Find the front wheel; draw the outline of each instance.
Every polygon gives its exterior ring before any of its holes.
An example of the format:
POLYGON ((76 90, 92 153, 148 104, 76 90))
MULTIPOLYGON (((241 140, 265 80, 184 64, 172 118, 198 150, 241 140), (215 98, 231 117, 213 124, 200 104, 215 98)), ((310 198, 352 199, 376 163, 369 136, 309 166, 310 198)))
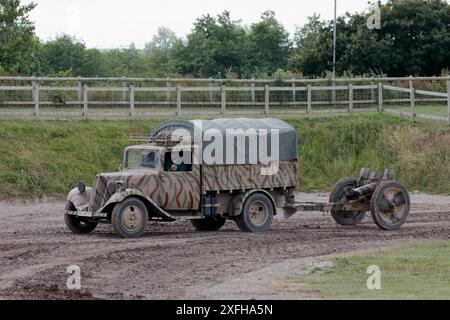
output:
MULTIPOLYGON (((64 217, 65 222, 70 231, 71 231, 76 234, 86 234, 90 233, 96 229, 98 223, 94 222, 88 220, 88 218, 79 217, 67 214, 65 214, 64 217)), ((68 201, 66 207, 67 210, 72 211, 76 211, 76 209, 72 202, 68 201)))
POLYGON ((226 221, 227 220, 220 216, 214 216, 216 217, 202 219, 198 220, 191 220, 191 224, 199 231, 217 231, 221 229, 224 225, 226 221))
POLYGON ((242 231, 247 232, 263 232, 268 230, 272 224, 273 220, 274 212, 273 206, 271 200, 265 195, 261 193, 254 193, 248 197, 243 206, 242 214, 236 218, 236 224, 242 231))
POLYGON ((136 238, 142 236, 148 223, 148 212, 146 207, 144 203, 140 200, 134 197, 130 197, 115 206, 112 212, 111 218, 112 226, 114 230, 117 234, 123 238, 136 238))

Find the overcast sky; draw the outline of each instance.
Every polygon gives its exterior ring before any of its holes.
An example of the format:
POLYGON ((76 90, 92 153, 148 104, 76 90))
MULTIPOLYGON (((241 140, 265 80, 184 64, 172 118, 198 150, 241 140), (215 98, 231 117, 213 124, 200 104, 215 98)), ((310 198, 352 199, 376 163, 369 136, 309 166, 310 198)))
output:
MULTIPOLYGON (((59 33, 71 34, 84 41, 88 47, 109 48, 127 46, 132 42, 140 49, 150 40, 160 26, 167 26, 183 37, 190 31, 196 18, 208 13, 215 15, 225 10, 230 11, 234 20, 242 20, 244 24, 249 25, 259 20, 261 13, 269 9, 275 11, 277 17, 292 35, 297 25, 302 25, 308 17, 316 13, 327 19, 332 19, 334 0, 227 0, 193 0, 187 1, 173 0, 39 0, 24 0, 23 3, 36 2, 37 6, 30 15, 31 20, 35 22, 36 32, 41 39, 46 40, 53 38, 59 33)), ((359 12, 365 10, 368 6, 368 0, 338 0, 338 15, 348 12, 359 12)))

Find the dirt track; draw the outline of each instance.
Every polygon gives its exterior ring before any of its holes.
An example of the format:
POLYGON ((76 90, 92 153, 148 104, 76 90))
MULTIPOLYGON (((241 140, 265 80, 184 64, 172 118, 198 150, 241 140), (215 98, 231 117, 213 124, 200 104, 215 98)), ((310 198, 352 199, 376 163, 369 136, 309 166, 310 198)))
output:
MULTIPOLYGON (((336 225, 330 216, 319 213, 298 214, 286 223, 281 217, 277 217, 272 229, 264 234, 248 234, 240 232, 233 222, 228 222, 219 233, 197 233, 189 222, 163 223, 150 223, 144 237, 136 240, 124 240, 113 235, 110 225, 100 225, 93 234, 85 236, 72 235, 65 227, 62 215, 64 203, 60 201, 50 201, 39 203, 0 202, 0 299, 50 299, 55 298, 88 299, 96 298, 103 299, 186 299, 195 298, 218 299, 223 297, 256 298, 245 295, 247 275, 296 259, 334 254, 398 244, 413 240, 432 239, 450 239, 450 197, 440 196, 412 195, 413 210, 406 225, 398 232, 384 232, 378 229, 369 216, 359 227, 346 228, 336 225), (67 273, 66 268, 70 265, 78 265, 81 269, 81 290, 66 290, 67 273), (240 285, 230 286, 234 279, 243 279, 240 285), (225 286, 228 291, 224 294, 225 286)), ((326 194, 298 194, 296 199, 304 201, 326 201, 326 194)), ((275 294, 269 297, 280 298, 275 294)))

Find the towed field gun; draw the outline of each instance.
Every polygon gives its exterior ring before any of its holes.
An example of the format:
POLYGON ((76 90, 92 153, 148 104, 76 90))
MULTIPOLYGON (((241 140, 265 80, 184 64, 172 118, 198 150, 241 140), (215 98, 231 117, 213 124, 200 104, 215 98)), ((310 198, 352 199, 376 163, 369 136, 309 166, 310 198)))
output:
POLYGON ((359 179, 349 178, 343 178, 337 182, 329 197, 329 203, 315 203, 295 202, 294 197, 289 201, 285 207, 285 217, 287 218, 299 211, 315 211, 330 212, 335 221, 340 224, 346 226, 358 225, 366 215, 370 210, 374 222, 382 229, 387 230, 394 230, 398 229, 405 223, 410 211, 410 199, 409 194, 403 185, 399 182, 394 180, 395 176, 395 170, 389 169, 379 172, 373 171, 367 168, 362 168, 359 179))

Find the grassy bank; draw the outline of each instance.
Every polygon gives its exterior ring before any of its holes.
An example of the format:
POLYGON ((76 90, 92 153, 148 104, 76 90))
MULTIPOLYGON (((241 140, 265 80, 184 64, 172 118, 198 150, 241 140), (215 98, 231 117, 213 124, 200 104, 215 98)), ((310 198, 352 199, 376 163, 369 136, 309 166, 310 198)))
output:
MULTIPOLYGON (((316 117, 312 118, 298 117, 290 117, 285 119, 297 129, 299 140, 301 189, 306 191, 313 190, 328 190, 340 177, 358 175, 360 167, 370 167, 378 169, 389 167, 397 169, 399 178, 411 189, 417 189, 428 192, 450 193, 450 130, 443 124, 422 122, 413 126, 406 120, 383 114, 371 114, 368 115, 316 117)), ((130 132, 148 132, 163 119, 155 119, 143 121, 58 121, 4 120, 0 121, 0 197, 23 196, 64 195, 80 178, 90 183, 98 172, 116 171, 121 162, 123 148, 129 144, 128 137, 130 132)))
POLYGON ((325 271, 315 271, 296 280, 302 287, 314 290, 322 297, 328 299, 450 299, 450 262, 448 258, 450 254, 450 241, 433 243, 416 244, 394 249, 384 250, 373 254, 335 259, 332 267, 325 271), (367 280, 371 274, 367 274, 367 268, 373 265, 379 266, 381 273, 381 288, 377 290, 368 290, 367 285, 367 280))

